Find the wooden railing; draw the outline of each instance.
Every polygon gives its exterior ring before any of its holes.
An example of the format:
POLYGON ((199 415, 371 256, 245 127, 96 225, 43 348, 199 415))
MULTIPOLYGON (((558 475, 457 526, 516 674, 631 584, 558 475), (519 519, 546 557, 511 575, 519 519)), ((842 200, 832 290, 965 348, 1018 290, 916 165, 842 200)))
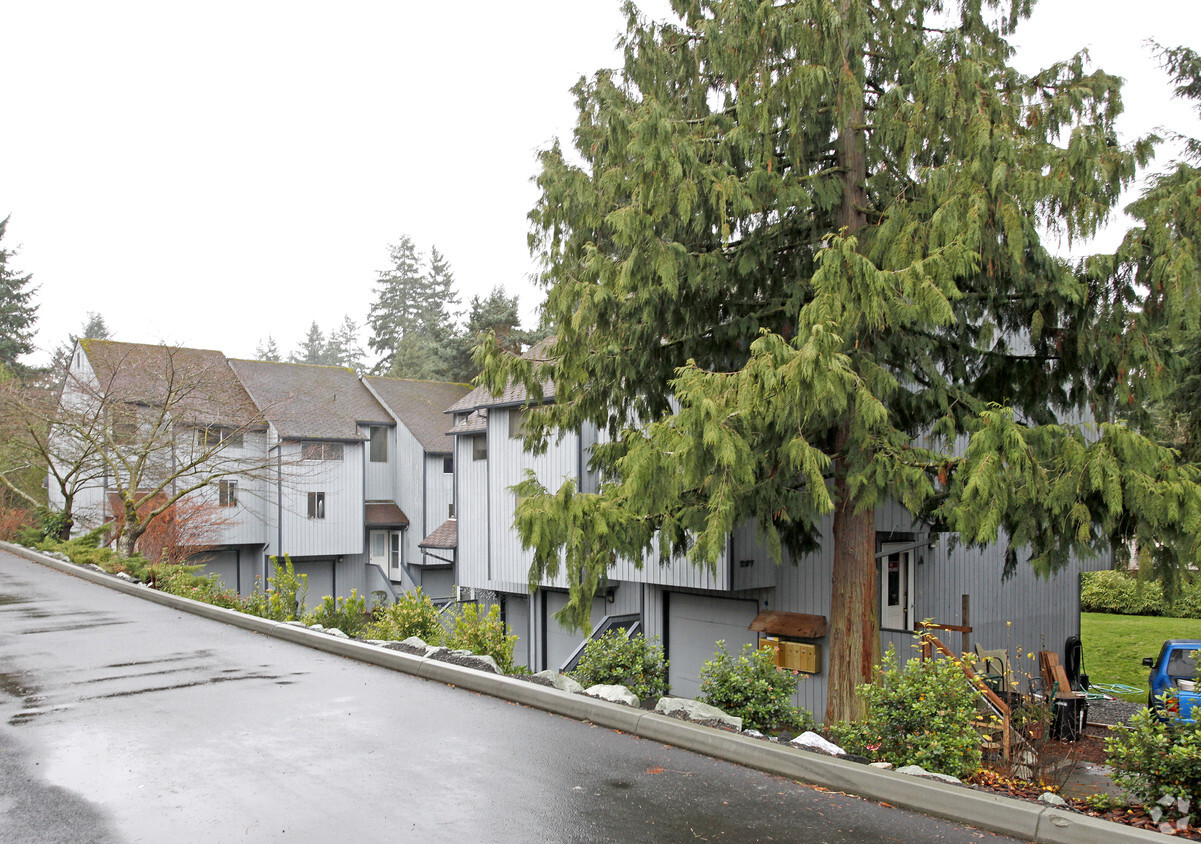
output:
POLYGON ((1012 713, 1008 704, 988 686, 963 659, 948 648, 929 630, 934 629, 943 629, 962 632, 960 628, 929 623, 919 624, 921 640, 921 653, 923 659, 931 659, 935 650, 958 665, 972 686, 984 699, 1001 721, 1002 733, 1002 752, 1005 759, 1010 760, 1013 742, 1012 721, 1012 713))

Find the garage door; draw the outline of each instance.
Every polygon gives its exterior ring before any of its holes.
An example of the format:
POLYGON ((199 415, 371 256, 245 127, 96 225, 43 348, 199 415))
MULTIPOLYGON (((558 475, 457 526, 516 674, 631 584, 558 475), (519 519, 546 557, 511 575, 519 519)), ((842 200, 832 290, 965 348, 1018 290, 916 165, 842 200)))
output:
POLYGON ((331 560, 294 561, 294 570, 297 575, 307 575, 308 590, 307 595, 307 609, 312 610, 319 606, 324 596, 334 594, 334 570, 335 562, 331 560))
POLYGON ((666 638, 671 694, 694 699, 699 693, 699 675, 704 663, 713 657, 717 640, 725 640, 727 651, 736 654, 745 643, 757 644, 758 635, 747 629, 758 612, 758 602, 679 593, 667 593, 667 623, 666 638))

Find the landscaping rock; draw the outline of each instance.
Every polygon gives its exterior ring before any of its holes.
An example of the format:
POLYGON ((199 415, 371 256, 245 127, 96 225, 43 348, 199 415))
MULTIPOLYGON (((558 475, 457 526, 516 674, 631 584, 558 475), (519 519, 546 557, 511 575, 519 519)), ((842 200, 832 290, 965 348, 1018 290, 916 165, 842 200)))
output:
POLYGON ((929 772, 920 766, 916 765, 910 765, 896 769, 898 773, 927 778, 934 779, 950 783, 962 783, 959 779, 949 775, 933 772, 929 772))
POLYGON ((115 575, 117 578, 130 583, 140 583, 140 580, 132 576, 126 572, 120 572, 115 575))
POLYGON ((532 675, 532 677, 542 681, 546 684, 557 689, 575 694, 579 694, 584 692, 584 687, 574 679, 569 676, 553 670, 545 670, 532 675))
POLYGON ((736 731, 742 731, 742 718, 731 716, 717 708, 699 701, 684 698, 664 697, 659 699, 655 707, 656 712, 669 715, 681 715, 690 721, 704 722, 715 721, 736 731))
POLYGON ((626 687, 622 685, 597 684, 584 690, 584 694, 617 703, 628 705, 636 708, 640 706, 640 699, 626 687))
POLYGON ((792 739, 789 744, 835 757, 841 757, 846 755, 846 750, 811 731, 807 731, 792 739))
POLYGON ((427 646, 424 655, 428 658, 435 659, 439 659, 444 655, 450 653, 450 649, 442 646, 427 646))
POLYGON ((399 643, 408 647, 420 649, 422 651, 428 650, 429 645, 419 637, 415 636, 411 636, 399 643))
POLYGON ((756 730, 752 729, 747 729, 742 731, 743 735, 754 738, 761 739, 765 738, 764 734, 756 730))
POLYGON ((308 629, 319 632, 322 632, 326 629, 320 624, 312 624, 314 625, 309 625, 308 629))
POLYGON ((871 762, 870 765, 871 767, 876 768, 883 770, 894 770, 894 765, 890 762, 882 761, 880 762, 871 762))
POLYGON ((1058 807, 1066 805, 1067 801, 1058 795, 1051 792, 1045 792, 1039 796, 1038 801, 1046 805, 1058 807))
POLYGON ((498 675, 503 673, 493 657, 489 655, 478 655, 468 651, 454 650, 442 655, 438 659, 468 668, 498 675))
POLYGON ((103 568, 96 564, 92 563, 87 563, 84 567, 89 569, 103 574, 107 573, 103 568))
MULTIPOLYGON (((62 552, 58 551, 53 551, 49 552, 45 552, 45 556, 49 557, 56 560, 69 563, 72 562, 69 556, 62 552)), ((93 564, 88 564, 89 566, 103 571, 103 569, 93 564)))
POLYGON ((349 635, 337 628, 329 628, 322 631, 327 634, 335 637, 345 639, 350 639, 349 635))

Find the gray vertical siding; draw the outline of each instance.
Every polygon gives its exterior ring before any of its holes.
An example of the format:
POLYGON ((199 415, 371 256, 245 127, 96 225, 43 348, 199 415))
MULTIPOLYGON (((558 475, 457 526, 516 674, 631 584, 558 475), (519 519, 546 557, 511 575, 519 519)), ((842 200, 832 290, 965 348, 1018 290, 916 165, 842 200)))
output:
POLYGON ((283 517, 283 553, 308 556, 350 554, 361 554, 364 550, 363 511, 363 477, 362 444, 345 442, 343 461, 300 460, 300 445, 286 442, 283 447, 284 454, 283 517), (325 491, 325 519, 310 519, 307 515, 307 494, 311 491, 325 491))
POLYGON ((471 436, 454 437, 456 473, 455 486, 458 538, 456 561, 459 585, 474 588, 487 588, 489 578, 488 561, 489 532, 487 484, 489 460, 473 460, 473 441, 471 436))

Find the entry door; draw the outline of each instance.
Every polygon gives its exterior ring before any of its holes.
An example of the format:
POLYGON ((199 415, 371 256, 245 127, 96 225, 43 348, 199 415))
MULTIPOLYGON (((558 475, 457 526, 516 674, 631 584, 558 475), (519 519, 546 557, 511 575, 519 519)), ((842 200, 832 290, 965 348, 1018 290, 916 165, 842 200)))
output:
MULTIPOLYGON (((913 549, 892 552, 881 558, 881 579, 880 588, 881 604, 880 625, 881 629, 904 630, 909 631, 913 629, 913 549)), ((890 547, 885 544, 881 550, 888 552, 890 547)))
POLYGON ((389 571, 389 549, 388 545, 389 531, 372 530, 369 537, 369 562, 380 567, 385 572, 389 571))

